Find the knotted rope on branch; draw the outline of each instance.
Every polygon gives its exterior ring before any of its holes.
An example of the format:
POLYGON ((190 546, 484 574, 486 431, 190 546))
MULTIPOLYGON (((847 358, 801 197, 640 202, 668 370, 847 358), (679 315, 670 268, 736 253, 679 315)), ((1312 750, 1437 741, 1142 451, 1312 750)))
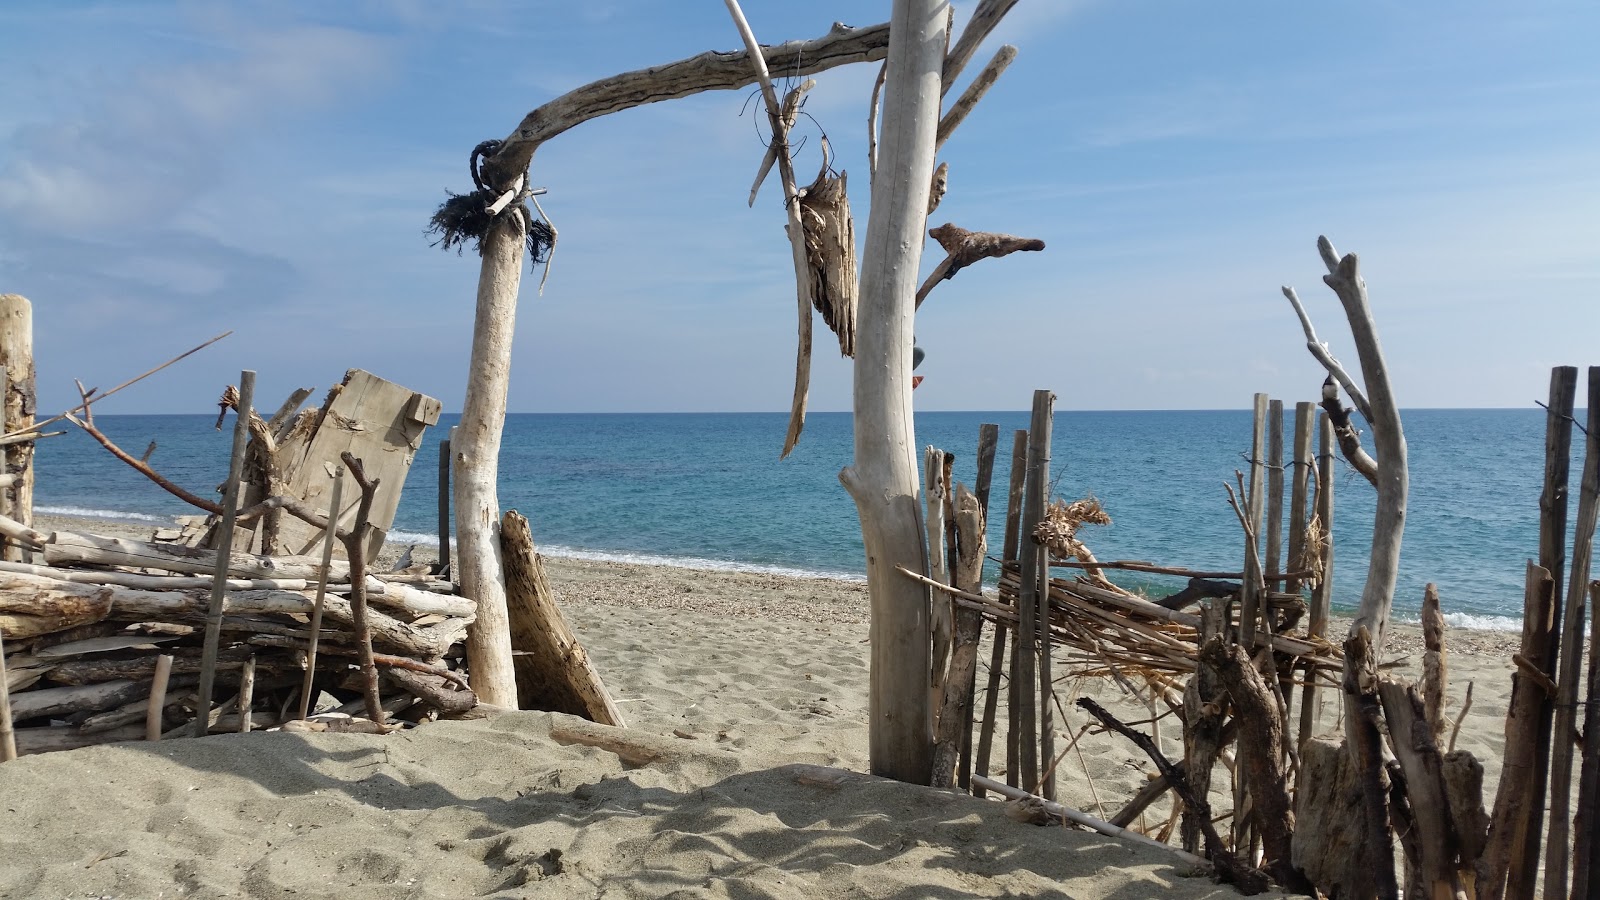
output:
POLYGON ((514 183, 502 186, 491 183, 484 166, 501 145, 500 141, 490 140, 479 143, 469 155, 469 171, 476 189, 468 194, 447 193, 448 198, 431 217, 427 233, 438 236, 432 245, 456 250, 459 255, 469 242, 481 255, 483 238, 497 222, 507 221, 524 231, 532 266, 545 262, 555 240, 555 232, 546 221, 532 214, 525 202, 534 194, 525 184, 525 176, 518 176, 514 183))
POLYGON ((1044 241, 1005 234, 969 231, 951 223, 929 230, 929 235, 945 249, 947 256, 928 277, 916 293, 916 306, 920 306, 937 283, 952 278, 962 269, 983 258, 1000 258, 1019 251, 1041 251, 1046 248, 1044 241))

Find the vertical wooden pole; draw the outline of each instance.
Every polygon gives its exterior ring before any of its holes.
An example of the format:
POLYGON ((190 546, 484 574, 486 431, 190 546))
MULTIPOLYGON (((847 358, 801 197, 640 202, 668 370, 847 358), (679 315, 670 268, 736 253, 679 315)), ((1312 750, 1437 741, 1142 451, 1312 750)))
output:
MULTIPOLYGON (((995 456, 997 450, 999 425, 986 423, 980 425, 977 458, 976 482, 974 491, 981 512, 980 529, 986 540, 989 517, 989 501, 995 456)), ((973 721, 976 704, 968 703, 959 766, 958 785, 965 789, 972 789, 971 776, 973 769, 973 721)), ((973 669, 972 682, 968 689, 968 697, 976 697, 976 668, 973 669)), ((978 562, 978 583, 981 587, 983 570, 985 562, 981 557, 978 562)), ((1003 654, 1003 643, 996 634, 995 655, 1003 654)), ((997 672, 1000 661, 993 661, 992 670, 997 672)), ((987 763, 987 752, 983 758, 987 763)), ((963 553, 970 552, 963 548, 963 553)))
MULTIPOLYGON (((1301 569, 1301 558, 1304 553, 1304 541, 1311 499, 1312 445, 1313 432, 1316 426, 1315 403, 1303 401, 1296 404, 1294 421, 1295 431, 1291 477, 1290 519, 1285 572, 1301 569)), ((1299 578, 1285 582, 1284 591, 1288 593, 1299 593, 1303 586, 1299 578)))
POLYGON ((1265 555, 1264 571, 1268 577, 1267 588, 1272 591, 1278 583, 1269 578, 1284 571, 1281 566, 1285 481, 1284 474, 1284 406, 1282 400, 1272 399, 1269 404, 1267 424, 1267 484, 1265 537, 1263 543, 1265 555))
POLYGON ((174 656, 162 653, 157 659, 153 675, 152 687, 146 714, 146 741, 159 741, 162 736, 165 703, 174 656))
POLYGON ((934 161, 934 144, 940 105, 947 5, 941 0, 895 0, 892 13, 880 151, 862 260, 853 386, 854 462, 839 475, 856 504, 866 551, 870 600, 869 751, 871 773, 918 784, 930 780, 933 750, 932 711, 929 705, 929 589, 897 572, 897 567, 926 572, 926 547, 920 527, 911 386, 913 313, 934 161))
POLYGON ((460 422, 450 445, 453 456, 452 479, 457 541, 453 579, 462 594, 477 603, 477 617, 468 632, 467 643, 471 688, 483 703, 515 709, 517 699, 499 535, 501 517, 497 488, 499 456, 507 404, 512 344, 519 287, 525 253, 526 225, 519 213, 509 218, 500 217, 481 239, 482 258, 470 363, 460 422))
MULTIPOLYGON (((1558 897, 1567 894, 1569 857, 1569 818, 1576 715, 1584 647, 1585 597, 1589 580, 1597 514, 1600 510, 1600 438, 1592 428, 1600 419, 1596 406, 1600 401, 1600 367, 1590 367, 1587 398, 1590 429, 1585 441, 1585 452, 1566 599, 1558 659, 1559 671, 1551 756, 1550 817, 1547 845, 1548 859, 1545 874, 1545 894, 1558 897)), ((1573 408, 1577 370, 1570 367, 1570 377, 1557 376, 1569 367, 1553 371, 1551 405, 1555 406, 1558 377, 1563 379, 1568 409, 1573 408)))
POLYGON ((327 586, 332 559, 333 547, 342 516, 341 496, 345 469, 341 467, 334 472, 328 508, 329 527, 324 531, 322 559, 318 575, 318 586, 309 627, 307 664, 297 717, 302 720, 308 717, 313 696, 317 657, 327 586))
MULTIPOLYGON (((1555 673, 1561 641, 1562 605, 1570 471, 1572 420, 1577 373, 1576 367, 1558 367, 1552 371, 1546 434, 1546 479, 1540 498, 1540 567, 1549 573, 1551 593, 1549 619, 1533 623, 1544 645, 1538 665, 1545 673, 1555 673)), ((1527 798, 1527 819, 1518 823, 1519 846, 1514 847, 1507 883, 1507 896, 1534 898, 1540 869, 1539 862, 1543 850, 1546 798, 1551 762, 1551 744, 1555 711, 1555 698, 1539 692, 1537 742, 1527 798)), ((1563 797, 1561 818, 1565 819, 1567 803, 1563 797)), ((1563 857, 1561 883, 1565 881, 1565 862, 1563 857)))
MULTIPOLYGON (((439 442, 438 489, 437 507, 438 515, 438 573, 448 573, 452 581, 456 580, 450 568, 451 562, 451 522, 450 511, 451 439, 447 437, 439 442)), ((449 434, 453 437, 454 430, 453 426, 449 434)))
MULTIPOLYGON (((1600 897, 1600 841, 1594 840, 1594 824, 1600 816, 1600 765, 1600 741, 1589 741, 1584 746, 1574 830, 1575 837, 1572 873, 1573 897, 1600 897)), ((1591 649, 1600 646, 1600 581, 1591 581, 1588 586, 1588 600, 1590 608, 1590 653, 1584 722, 1584 734, 1600 734, 1600 656, 1591 649)), ((1596 421, 1595 369, 1591 368, 1590 422, 1593 426, 1596 421)), ((1591 442, 1597 432, 1591 427, 1591 442)))
MULTIPOLYGON (((951 584, 952 561, 947 557, 945 535, 947 518, 953 518, 943 479, 945 453, 929 444, 924 450, 924 494, 926 505, 926 530, 928 549, 928 575, 941 584, 951 584)), ((931 596, 930 621, 931 634, 930 703, 936 719, 942 707, 948 663, 954 637, 954 606, 951 596, 935 590, 931 596)))
MULTIPOLYGON (((1298 535, 1299 543, 1291 542, 1291 567, 1298 568, 1303 557, 1309 560, 1311 555, 1303 546, 1310 517, 1317 517, 1329 549, 1321 555, 1324 566, 1323 583, 1331 580, 1331 533, 1324 515, 1324 500, 1322 470, 1324 464, 1331 466, 1332 442, 1326 415, 1322 413, 1320 426, 1323 431, 1317 461, 1312 462, 1312 433, 1319 429, 1319 419, 1312 402, 1301 402, 1296 407, 1296 510, 1291 517, 1296 520, 1291 538, 1298 535), (1311 488, 1313 475, 1317 478, 1314 501, 1311 488)), ((1316 668, 1309 665, 1305 669, 1306 681, 1300 697, 1301 706, 1296 748, 1303 747, 1313 729, 1317 712, 1316 668)), ((1326 636, 1328 608, 1319 606, 1319 599, 1328 599, 1320 581, 1315 587, 1309 607, 1307 630, 1310 636, 1326 636)), ((1327 512, 1331 515, 1331 480, 1330 476, 1327 512)), ((1291 589, 1297 593, 1304 585, 1295 581, 1291 589)))
POLYGON ((256 673, 256 657, 252 654, 245 661, 242 667, 237 709, 239 720, 237 733, 249 733, 253 727, 252 714, 256 673))
MULTIPOLYGON (((1249 495, 1246 501, 1248 518, 1254 531, 1259 535, 1264 501, 1263 493, 1265 420, 1267 415, 1268 394, 1258 392, 1254 397, 1253 431, 1249 467, 1249 495)), ((1255 632, 1261 613, 1261 599, 1250 579, 1246 578, 1241 584, 1240 641, 1245 648, 1253 648, 1255 632)), ((1242 568, 1247 572, 1252 568, 1247 565, 1242 568)), ((1259 558, 1255 561, 1259 567, 1259 558)))
MULTIPOLYGON (((31 303, 26 298, 15 294, 0 294, 0 363, 7 367, 9 377, 3 398, 5 424, 9 431, 21 430, 34 424, 36 406, 31 303)), ((17 475, 16 484, 0 492, 0 511, 14 520, 31 527, 33 521, 34 445, 31 441, 5 446, 3 471, 17 475)), ((32 562, 32 550, 14 541, 6 541, 2 555, 6 561, 32 562)))
MULTIPOLYGON (((1027 447, 1029 438, 1027 430, 1016 430, 1014 436, 1010 472, 1007 517, 1005 523, 1002 552, 1002 573, 1016 567, 1023 492, 1027 468, 1027 447)), ((1021 695, 1019 686, 1021 681, 1019 658, 1022 654, 1019 630, 1011 629, 1011 652, 1007 690, 1008 727, 1006 745, 1006 777, 1008 786, 1020 787, 1020 719, 1021 695)), ((999 663, 991 671, 991 696, 998 690, 999 663)), ((1006 635, 1002 626, 996 633, 996 644, 1004 644, 1006 635)), ((987 774, 987 756, 980 774, 987 774)), ((992 721, 989 727, 991 735, 994 727, 992 721)))
POLYGON ((216 560, 203 645, 197 713, 194 728, 194 737, 203 737, 208 734, 216 664, 225 599, 229 565, 244 457, 249 435, 248 422, 252 406, 256 372, 246 369, 241 374, 237 412, 229 474, 225 488, 222 517, 217 533, 216 560))
MULTIPOLYGON (((1037 791, 1048 801, 1057 800, 1054 743, 1054 702, 1050 630, 1049 549, 1031 539, 1034 531, 1031 527, 1024 533, 1029 543, 1037 549, 1035 582, 1038 586, 1036 635, 1039 655, 1038 672, 1040 684, 1039 693, 1040 710, 1039 732, 1042 783, 1037 791)), ((1036 499, 1035 526, 1042 520, 1049 499, 1051 471, 1051 449, 1053 437, 1053 392, 1036 392, 1036 407, 1042 403, 1044 410, 1043 420, 1032 427, 1030 434, 1039 448, 1036 457, 1039 493, 1036 499)))
MULTIPOLYGON (((1573 590, 1566 594, 1566 610, 1562 610, 1562 579, 1566 550, 1566 516, 1573 450, 1573 409, 1578 391, 1578 366, 1563 365, 1550 369, 1550 397, 1543 428, 1547 471, 1554 464, 1539 499, 1539 562, 1555 581, 1555 614, 1561 630, 1550 633, 1550 658, 1558 667, 1554 674, 1558 689, 1554 709, 1547 708, 1543 730, 1558 739, 1550 745, 1550 821, 1544 870, 1544 891, 1548 897, 1565 897, 1571 801, 1573 778, 1573 741, 1565 735, 1573 735, 1584 642, 1584 589, 1589 578, 1589 553, 1585 544, 1594 542, 1594 512, 1590 508, 1589 535, 1584 536, 1584 504, 1578 503, 1578 535, 1573 545, 1573 590)), ((1530 841, 1539 841, 1539 829, 1533 828, 1530 841)))
POLYGON ((1034 395, 1027 460, 1027 472, 1019 531, 1018 649, 1021 701, 1020 717, 1021 767, 1022 786, 1031 792, 1040 793, 1039 771, 1041 740, 1038 714, 1040 709, 1039 685, 1040 659, 1039 607, 1049 599, 1041 596, 1039 560, 1044 551, 1034 538, 1034 533, 1043 516, 1046 500, 1049 459, 1049 423, 1054 396, 1049 390, 1037 390, 1034 395))

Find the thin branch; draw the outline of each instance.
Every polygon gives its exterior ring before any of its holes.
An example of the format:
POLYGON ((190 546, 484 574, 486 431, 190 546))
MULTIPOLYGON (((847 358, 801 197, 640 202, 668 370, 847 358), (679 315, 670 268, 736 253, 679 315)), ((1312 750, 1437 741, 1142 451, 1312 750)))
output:
POLYGON ((1324 382, 1321 406, 1326 412, 1343 456, 1347 463, 1376 488, 1378 476, 1378 462, 1369 455, 1361 444, 1359 432, 1350 418, 1350 411, 1343 406, 1338 397, 1338 388, 1331 377, 1324 382))
POLYGON ((878 120, 880 111, 882 91, 885 85, 887 72, 887 59, 879 68, 872 90, 869 103, 868 130, 869 188, 875 176, 877 166, 878 120))
POLYGON ((1016 4, 1018 0, 981 0, 953 48, 947 53, 942 72, 941 97, 947 94, 977 50, 1003 18, 1016 4))
POLYGON ((949 223, 927 232, 946 250, 947 255, 922 284, 915 298, 916 308, 920 306, 934 287, 941 281, 950 279, 962 269, 982 259, 1003 257, 1019 251, 1041 251, 1046 248, 1043 240, 1022 238, 1006 234, 969 231, 949 223))
POLYGON ((1003 73, 1016 58, 1017 48, 1011 45, 1003 45, 991 60, 939 122, 935 144, 935 152, 939 150, 1003 73))
MULTIPOLYGON (((95 402, 110 396, 138 382, 215 343, 232 334, 231 329, 175 357, 160 365, 122 383, 111 389, 94 397, 95 402)), ((89 404, 88 400, 62 414, 27 426, 19 430, 6 433, 3 437, 8 437, 36 430, 44 426, 67 418, 69 414, 87 411, 89 404)))
POLYGON ((886 22, 855 29, 837 22, 826 35, 812 40, 788 42, 774 47, 761 47, 754 57, 750 51, 707 52, 686 59, 604 78, 569 92, 529 112, 484 165, 494 182, 507 180, 527 168, 540 144, 586 121, 631 108, 715 90, 736 90, 757 82, 754 63, 761 60, 762 68, 779 71, 790 77, 809 75, 852 63, 880 61, 887 57, 890 25, 886 22))
MULTIPOLYGON (((802 99, 816 84, 815 79, 808 79, 787 93, 783 101, 780 116, 785 137, 793 127, 797 120, 802 99)), ((750 191, 747 205, 753 208, 761 186, 777 161, 780 145, 779 141, 773 140, 769 144, 750 191)))
POLYGON ((114 443, 93 425, 76 417, 72 412, 62 413, 60 418, 64 418, 81 428, 115 456, 143 474, 163 489, 187 503, 214 515, 222 514, 222 505, 194 494, 170 481, 143 461, 129 454, 114 443))
POLYGON ((1300 320, 1307 340, 1307 349, 1349 395, 1357 410, 1370 425, 1373 417, 1369 402, 1360 387, 1344 367, 1332 356, 1327 344, 1319 341, 1309 316, 1293 288, 1284 285, 1281 290, 1291 304, 1300 320))
POLYGON ((342 461, 360 490, 360 499, 354 524, 343 540, 350 569, 351 589, 349 598, 352 621, 359 651, 360 666, 366 683, 365 696, 368 717, 381 726, 386 725, 386 715, 381 702, 377 669, 373 653, 371 627, 368 618, 367 593, 365 581, 366 555, 365 538, 370 525, 370 515, 380 479, 367 480, 361 461, 347 450, 340 454, 342 461))

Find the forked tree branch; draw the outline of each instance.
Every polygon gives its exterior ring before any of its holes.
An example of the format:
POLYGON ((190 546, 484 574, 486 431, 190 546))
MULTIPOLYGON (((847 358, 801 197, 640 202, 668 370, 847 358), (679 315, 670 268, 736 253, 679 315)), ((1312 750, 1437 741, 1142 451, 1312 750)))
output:
POLYGON ((1300 321, 1307 340, 1307 349, 1349 395, 1358 412, 1370 425, 1373 416, 1369 402, 1360 387, 1338 361, 1332 356, 1328 344, 1319 341, 1309 316, 1293 288, 1284 285, 1281 290, 1292 306, 1300 321))

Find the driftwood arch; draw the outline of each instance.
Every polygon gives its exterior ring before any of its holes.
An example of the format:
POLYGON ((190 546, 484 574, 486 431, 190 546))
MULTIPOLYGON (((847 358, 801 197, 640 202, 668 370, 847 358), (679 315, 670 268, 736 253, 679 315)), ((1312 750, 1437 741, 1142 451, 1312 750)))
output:
POLYGON ((871 758, 874 773, 925 784, 931 776, 933 738, 929 682, 928 588, 897 573, 897 566, 927 571, 927 551, 920 526, 920 487, 911 416, 912 327, 926 220, 943 191, 945 166, 934 176, 937 150, 1015 56, 1015 48, 1004 47, 942 117, 942 98, 1016 0, 981 0, 958 40, 950 44, 951 9, 947 0, 894 0, 891 21, 859 28, 838 23, 819 38, 761 47, 735 0, 725 0, 747 49, 733 52, 712 52, 595 81, 535 108, 475 166, 481 201, 494 215, 477 239, 482 260, 463 416, 451 444, 457 542, 457 573, 462 592, 477 603, 479 614, 467 644, 473 687, 485 703, 515 706, 516 695, 500 544, 500 512, 496 486, 518 292, 530 218, 520 203, 529 193, 528 169, 540 145, 584 122, 626 109, 714 90, 735 90, 760 82, 772 128, 796 270, 799 329, 796 382, 785 454, 798 438, 808 390, 812 294, 800 198, 787 151, 784 106, 773 91, 767 70, 802 77, 853 63, 885 61, 885 71, 874 88, 871 121, 877 122, 879 86, 883 89, 882 138, 874 141, 872 203, 859 280, 859 318, 855 330, 855 462, 839 476, 857 503, 867 554, 872 611, 871 758))

